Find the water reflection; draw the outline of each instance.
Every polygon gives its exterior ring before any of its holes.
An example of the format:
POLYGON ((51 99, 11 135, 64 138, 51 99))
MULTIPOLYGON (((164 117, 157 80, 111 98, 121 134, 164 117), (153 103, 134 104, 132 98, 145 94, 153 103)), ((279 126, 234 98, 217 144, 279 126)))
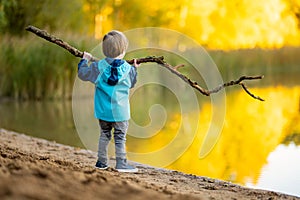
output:
MULTIPOLYGON (((167 168, 174 169, 190 173, 223 179, 243 184, 249 183, 256 184, 258 181, 262 167, 267 164, 267 159, 270 153, 274 151, 279 144, 293 142, 298 143, 300 136, 299 118, 300 119, 299 107, 300 87, 289 88, 281 87, 270 88, 264 88, 251 90, 257 94, 262 94, 267 101, 262 103, 249 98, 241 91, 235 91, 227 95, 227 109, 226 120, 221 137, 213 151, 205 159, 200 159, 196 156, 201 143, 205 128, 209 122, 209 118, 202 119, 198 136, 192 145, 184 155, 167 168)), ((209 104, 203 104, 200 115, 206 116, 210 112, 210 108, 209 104)))
POLYGON ((25 102, 10 101, 6 102, 0 102, 0 127, 26 134, 32 136, 46 139, 52 141, 56 141, 60 143, 74 146, 83 147, 79 138, 76 133, 76 130, 73 121, 71 105, 71 101, 53 101, 33 102, 27 101, 25 102))
POLYGON ((279 145, 269 156, 267 160, 268 164, 263 167, 260 173, 261 174, 258 180, 257 184, 247 183, 247 186, 257 188, 273 190, 294 195, 299 196, 299 188, 300 178, 299 174, 297 174, 300 168, 300 150, 299 146, 296 146, 293 142, 287 145, 279 145))

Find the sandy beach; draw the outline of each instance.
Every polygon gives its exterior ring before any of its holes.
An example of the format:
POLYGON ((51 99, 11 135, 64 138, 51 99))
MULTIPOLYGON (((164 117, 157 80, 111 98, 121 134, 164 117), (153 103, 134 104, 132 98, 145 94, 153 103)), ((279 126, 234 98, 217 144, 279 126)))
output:
MULTIPOLYGON (((194 175, 186 174, 180 172, 156 168, 136 163, 135 164, 139 169, 139 173, 120 173, 111 168, 107 170, 101 170, 94 168, 97 153, 91 151, 72 147, 41 139, 30 137, 23 134, 13 132, 8 130, 0 129, 0 199, 111 199, 175 199, 199 199, 203 200, 210 199, 286 199, 291 200, 300 198, 276 192, 248 188, 227 182, 194 175)), ((112 159, 109 164, 114 167, 114 160, 112 159)))

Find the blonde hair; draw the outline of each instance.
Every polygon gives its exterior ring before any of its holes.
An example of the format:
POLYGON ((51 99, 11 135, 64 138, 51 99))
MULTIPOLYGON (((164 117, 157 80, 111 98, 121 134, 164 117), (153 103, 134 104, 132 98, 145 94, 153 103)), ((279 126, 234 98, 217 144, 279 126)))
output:
POLYGON ((120 55, 127 50, 128 46, 128 40, 125 35, 121 32, 120 31, 112 30, 103 37, 102 48, 103 52, 106 57, 114 58, 120 55))

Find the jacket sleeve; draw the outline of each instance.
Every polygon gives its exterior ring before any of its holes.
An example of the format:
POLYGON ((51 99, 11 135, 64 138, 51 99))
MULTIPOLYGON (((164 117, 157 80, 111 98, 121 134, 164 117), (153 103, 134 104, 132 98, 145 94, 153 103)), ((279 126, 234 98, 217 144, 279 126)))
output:
POLYGON ((92 62, 89 67, 88 62, 88 61, 82 58, 78 64, 78 76, 81 80, 85 81, 89 81, 93 83, 96 81, 99 74, 98 63, 96 62, 92 62))
POLYGON ((131 87, 129 88, 133 88, 135 85, 137 81, 137 71, 136 67, 132 66, 131 65, 131 69, 129 73, 130 78, 131 82, 131 87))

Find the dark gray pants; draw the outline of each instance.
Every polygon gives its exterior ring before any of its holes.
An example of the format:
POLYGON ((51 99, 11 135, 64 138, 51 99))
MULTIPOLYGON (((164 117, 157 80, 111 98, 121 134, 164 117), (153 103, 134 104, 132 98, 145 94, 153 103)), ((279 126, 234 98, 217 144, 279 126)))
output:
POLYGON ((120 158, 125 159, 126 157, 126 149, 125 145, 126 139, 126 135, 128 128, 128 121, 116 122, 108 122, 101 120, 99 120, 99 122, 101 130, 98 147, 98 159, 101 163, 106 164, 108 164, 108 146, 112 136, 112 129, 114 129, 114 131, 113 136, 114 134, 115 152, 116 158, 120 158))

